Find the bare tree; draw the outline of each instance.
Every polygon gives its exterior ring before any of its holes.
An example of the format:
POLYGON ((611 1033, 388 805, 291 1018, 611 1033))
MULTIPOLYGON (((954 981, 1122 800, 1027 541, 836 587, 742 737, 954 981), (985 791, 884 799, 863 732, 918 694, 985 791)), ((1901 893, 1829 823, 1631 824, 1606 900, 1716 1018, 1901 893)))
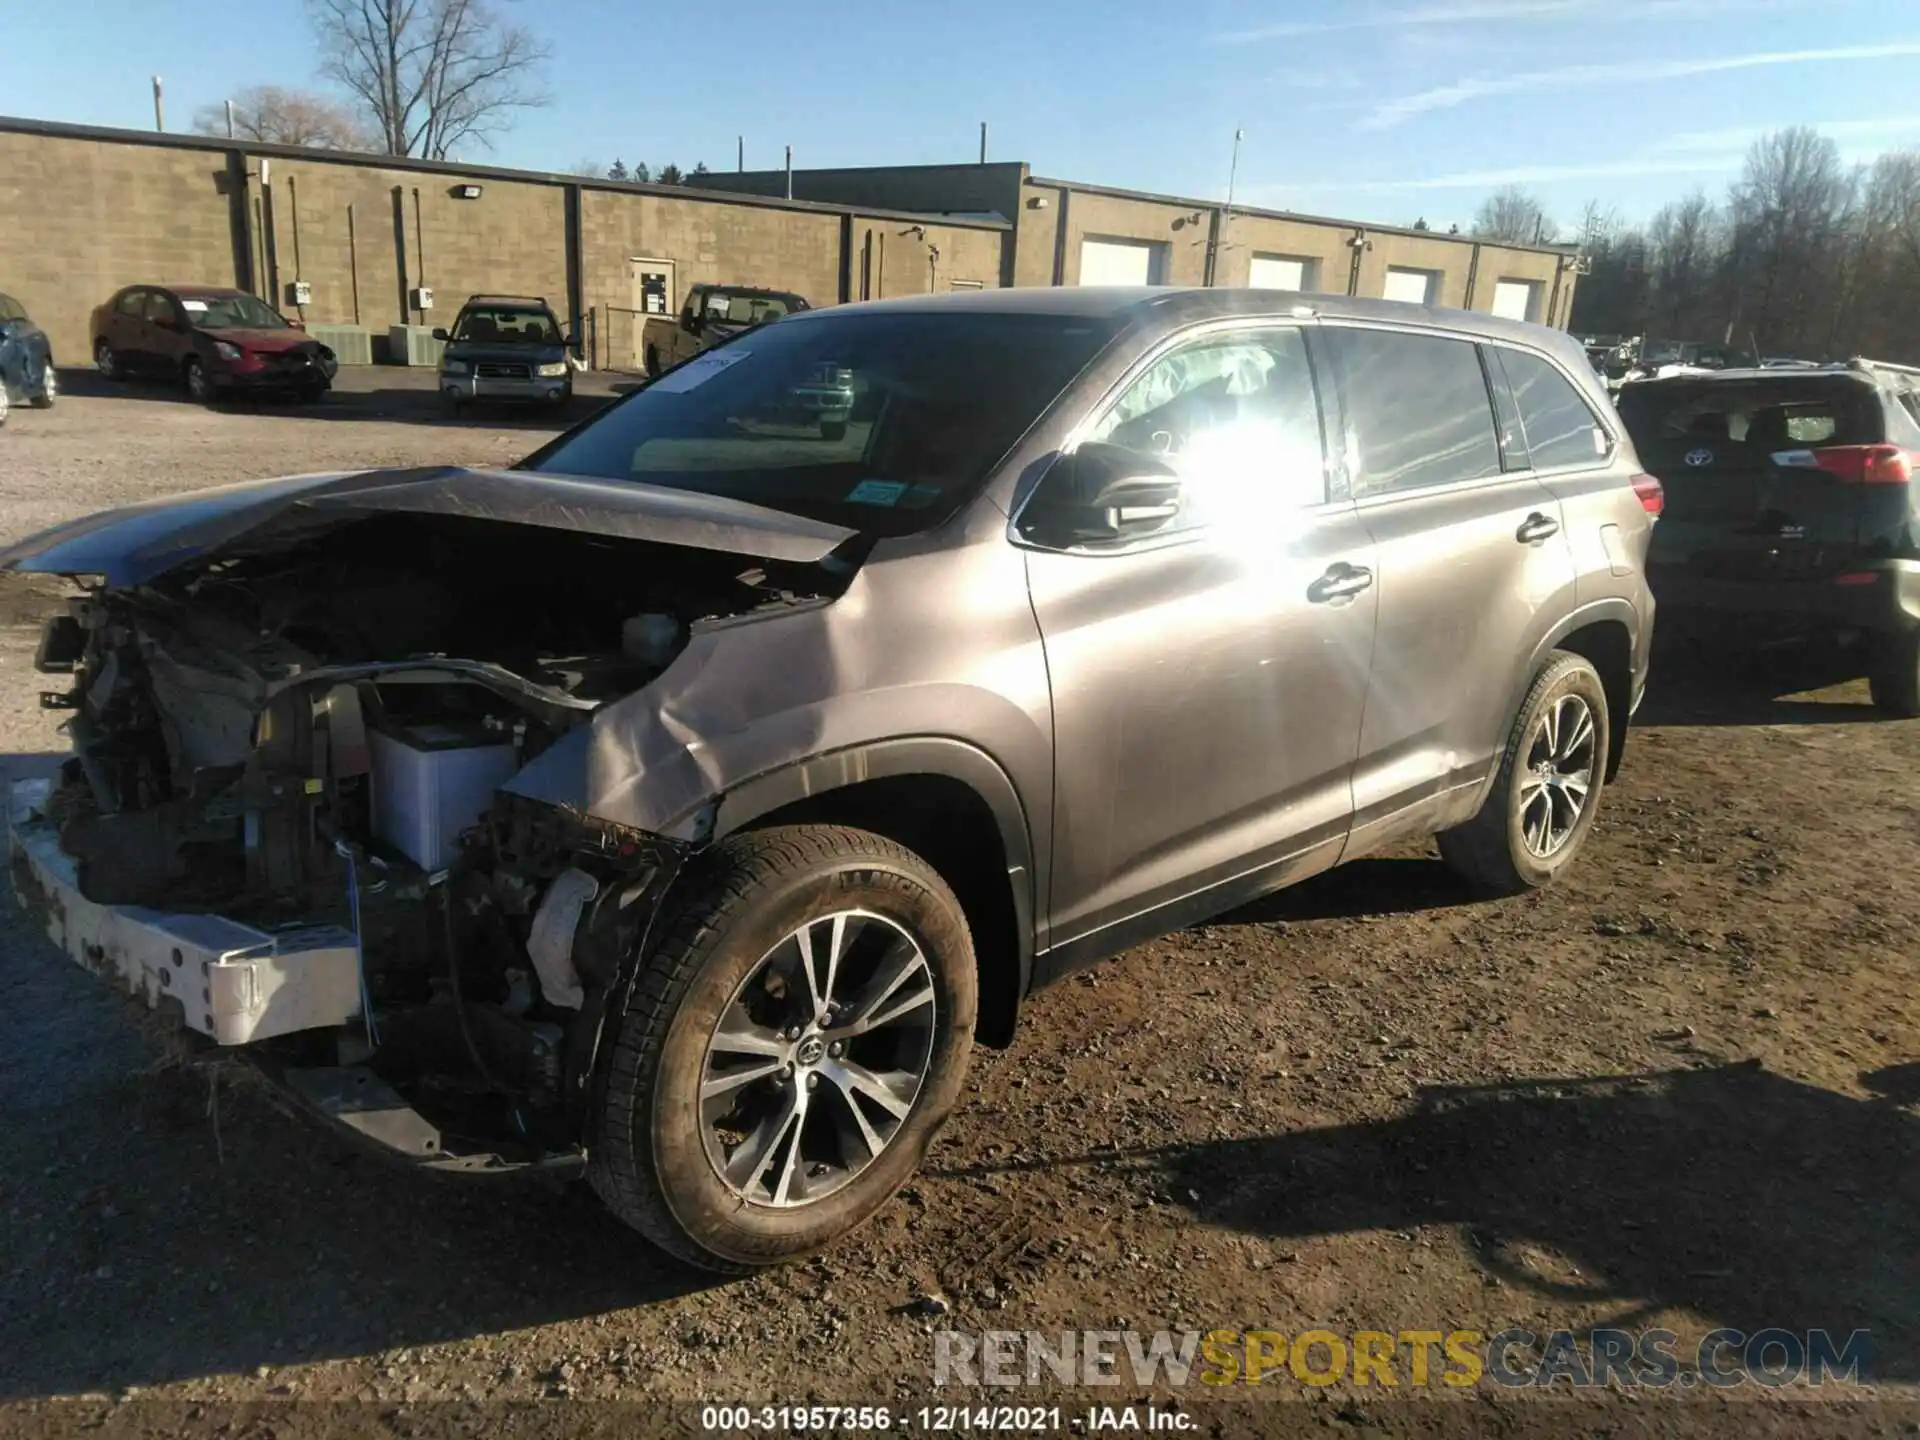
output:
POLYGON ((1723 217, 1703 191, 1698 191, 1659 209, 1648 227, 1654 327, 1670 335, 1693 336, 1726 323, 1718 289, 1726 242, 1723 217))
POLYGON ((1841 265, 1857 180, 1843 167, 1836 143, 1807 127, 1793 127, 1762 137, 1749 151, 1741 178, 1730 194, 1735 311, 1730 325, 1738 332, 1767 336, 1770 344, 1814 349, 1824 342, 1822 319, 1830 305, 1841 265))
POLYGON ((487 0, 305 0, 322 46, 322 73, 356 96, 388 154, 444 159, 460 144, 486 145, 511 123, 514 110, 547 103, 537 84, 538 72, 550 51, 526 28, 505 23, 487 0))
MULTIPOLYGON (((348 105, 316 93, 268 85, 248 87, 232 98, 232 132, 235 138, 257 142, 340 150, 374 150, 378 143, 348 105)), ((195 114, 192 127, 200 134, 222 136, 229 134, 226 105, 203 106, 195 114)))
POLYGON ((1510 184, 1495 192, 1482 202, 1474 217, 1472 231, 1477 237, 1508 243, 1535 244, 1553 241, 1558 229, 1547 215, 1541 200, 1521 187, 1510 184))

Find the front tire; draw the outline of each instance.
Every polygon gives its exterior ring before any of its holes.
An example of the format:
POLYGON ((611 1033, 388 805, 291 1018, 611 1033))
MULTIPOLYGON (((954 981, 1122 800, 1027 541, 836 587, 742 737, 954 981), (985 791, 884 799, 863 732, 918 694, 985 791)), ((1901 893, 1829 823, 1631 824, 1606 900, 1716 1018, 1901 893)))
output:
POLYGON ((1920 630, 1881 635, 1875 640, 1869 677, 1870 697, 1875 707, 1892 718, 1920 718, 1920 630))
POLYGON ((1587 838, 1604 786, 1612 729, 1604 686, 1592 663, 1577 654, 1557 650, 1539 671, 1518 711, 1493 785, 1478 815, 1438 837, 1442 860, 1477 889, 1488 895, 1515 895, 1547 885, 1572 862, 1587 838))
POLYGON ((110 381, 125 380, 125 374, 120 358, 105 339, 96 342, 94 355, 97 372, 104 379, 110 381))
POLYGON ((645 356, 645 369, 648 377, 658 377, 662 370, 661 358, 658 349, 655 345, 650 344, 646 347, 645 356))
POLYGON ((614 1213, 675 1257, 709 1270, 738 1273, 811 1255, 869 1219, 911 1176, 957 1100, 967 1065, 977 1006, 975 961, 966 919, 951 889, 922 859, 881 836, 846 828, 802 825, 734 835, 713 846, 664 920, 663 938, 640 965, 606 1060, 588 1177, 614 1213))
POLYGON ((58 394, 58 383, 57 372, 50 356, 43 363, 39 387, 30 400, 32 407, 40 409, 50 409, 55 405, 58 394))
POLYGON ((189 357, 183 364, 183 379, 189 397, 197 403, 211 404, 214 398, 214 387, 202 361, 195 357, 189 357))

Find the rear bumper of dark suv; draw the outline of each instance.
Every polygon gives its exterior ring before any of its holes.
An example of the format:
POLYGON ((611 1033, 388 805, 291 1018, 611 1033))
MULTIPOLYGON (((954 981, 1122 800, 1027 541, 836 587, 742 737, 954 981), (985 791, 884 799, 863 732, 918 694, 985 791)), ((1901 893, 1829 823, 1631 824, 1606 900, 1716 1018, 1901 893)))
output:
POLYGON ((1920 629, 1920 560, 1881 560, 1863 563, 1830 578, 1798 580, 1729 580, 1701 578, 1680 567, 1650 566, 1648 578, 1660 604, 1663 623, 1681 629, 1753 626, 1770 630, 1850 629, 1878 633, 1920 629))

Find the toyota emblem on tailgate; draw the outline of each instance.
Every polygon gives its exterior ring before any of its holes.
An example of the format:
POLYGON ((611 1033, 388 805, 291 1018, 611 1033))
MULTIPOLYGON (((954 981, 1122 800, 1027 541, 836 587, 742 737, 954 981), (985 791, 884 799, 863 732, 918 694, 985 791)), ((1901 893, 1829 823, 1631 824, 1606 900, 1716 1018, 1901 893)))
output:
POLYGON ((1688 452, 1684 457, 1686 465, 1697 468, 1710 465, 1713 461, 1713 452, 1706 448, 1698 448, 1688 452))

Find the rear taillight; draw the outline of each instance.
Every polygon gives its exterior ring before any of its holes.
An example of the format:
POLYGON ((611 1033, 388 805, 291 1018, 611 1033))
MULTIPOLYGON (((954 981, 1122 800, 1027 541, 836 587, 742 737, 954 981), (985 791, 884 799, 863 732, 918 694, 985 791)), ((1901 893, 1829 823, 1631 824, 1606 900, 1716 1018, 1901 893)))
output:
POLYGON ((1631 486, 1646 513, 1658 519, 1664 508, 1664 489, 1659 479, 1653 475, 1642 473, 1632 476, 1631 486))
POLYGON ((1916 453, 1891 444, 1824 447, 1804 450, 1777 452, 1771 457, 1776 465, 1786 468, 1818 468, 1847 483, 1864 484, 1909 484, 1915 472, 1916 453))

